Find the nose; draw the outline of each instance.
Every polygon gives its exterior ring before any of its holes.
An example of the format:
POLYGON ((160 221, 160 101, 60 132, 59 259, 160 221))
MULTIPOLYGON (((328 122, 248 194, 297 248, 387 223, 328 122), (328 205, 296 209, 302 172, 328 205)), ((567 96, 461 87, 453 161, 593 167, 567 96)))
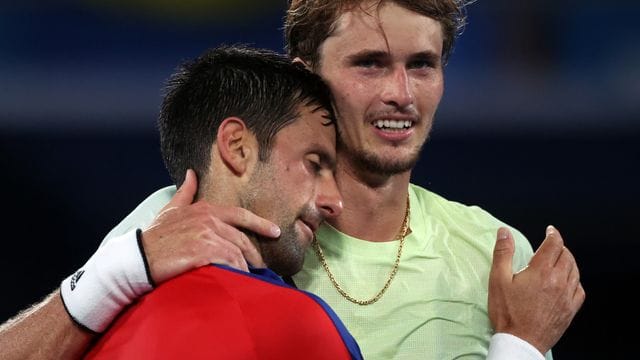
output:
POLYGON ((341 195, 338 189, 334 176, 330 176, 323 179, 316 197, 316 205, 323 219, 334 218, 340 215, 343 209, 343 204, 341 195))
POLYGON ((385 83, 383 86, 382 101, 386 104, 392 105, 399 108, 404 108, 414 103, 414 97, 410 82, 409 76, 406 69, 404 67, 400 67, 393 70, 390 75, 384 79, 385 83))

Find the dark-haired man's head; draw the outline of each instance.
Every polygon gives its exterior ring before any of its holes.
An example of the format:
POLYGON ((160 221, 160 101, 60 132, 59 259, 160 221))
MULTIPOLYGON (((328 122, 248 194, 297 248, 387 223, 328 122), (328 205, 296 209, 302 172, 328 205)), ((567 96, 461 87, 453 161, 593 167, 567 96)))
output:
POLYGON ((207 51, 196 59, 183 63, 168 82, 159 120, 161 147, 165 164, 174 182, 180 185, 188 168, 194 169, 199 179, 198 197, 216 204, 243 207, 281 226, 282 234, 278 240, 256 238, 249 234, 259 248, 267 265, 282 275, 291 275, 301 268, 305 250, 313 238, 313 233, 323 219, 338 215, 342 208, 341 198, 334 179, 336 138, 329 90, 320 78, 283 56, 267 50, 255 49, 244 46, 223 46, 207 51))

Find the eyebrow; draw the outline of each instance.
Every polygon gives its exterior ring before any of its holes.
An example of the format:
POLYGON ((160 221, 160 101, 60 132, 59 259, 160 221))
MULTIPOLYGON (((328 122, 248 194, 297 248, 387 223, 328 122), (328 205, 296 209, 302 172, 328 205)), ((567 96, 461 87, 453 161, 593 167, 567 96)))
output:
MULTIPOLYGON (((364 59, 383 59, 390 56, 389 51, 366 49, 364 49, 358 52, 347 56, 346 59, 348 62, 352 62, 364 59)), ((427 60, 434 63, 439 63, 440 59, 439 55, 433 51, 429 50, 425 50, 410 55, 409 58, 410 60, 414 60, 418 59, 427 60)))
POLYGON ((373 59, 371 58, 379 59, 390 56, 387 51, 378 50, 364 49, 358 52, 347 56, 346 59, 349 62, 351 62, 363 59, 373 59))

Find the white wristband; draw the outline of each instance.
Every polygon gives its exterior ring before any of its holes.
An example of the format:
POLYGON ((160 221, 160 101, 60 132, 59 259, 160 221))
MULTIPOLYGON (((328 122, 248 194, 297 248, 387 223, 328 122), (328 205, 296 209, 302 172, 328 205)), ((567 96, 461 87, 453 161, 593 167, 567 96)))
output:
POLYGON ((98 333, 104 331, 123 308, 145 293, 153 289, 153 284, 141 241, 141 230, 137 229, 114 239, 98 249, 82 268, 64 280, 61 285, 61 295, 65 308, 74 321, 90 330, 98 333))
POLYGON ((497 333, 492 336, 490 343, 488 354, 486 358, 488 360, 544 360, 545 358, 534 346, 516 336, 506 333, 497 333))

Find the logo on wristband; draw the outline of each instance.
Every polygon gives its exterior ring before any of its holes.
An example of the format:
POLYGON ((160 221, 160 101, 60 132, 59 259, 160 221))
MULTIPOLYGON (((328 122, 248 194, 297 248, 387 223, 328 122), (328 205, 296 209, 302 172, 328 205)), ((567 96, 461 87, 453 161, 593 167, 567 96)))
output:
POLYGON ((84 270, 79 270, 73 275, 71 279, 70 284, 71 291, 73 291, 75 288, 77 283, 80 279, 83 274, 84 274, 84 270))

